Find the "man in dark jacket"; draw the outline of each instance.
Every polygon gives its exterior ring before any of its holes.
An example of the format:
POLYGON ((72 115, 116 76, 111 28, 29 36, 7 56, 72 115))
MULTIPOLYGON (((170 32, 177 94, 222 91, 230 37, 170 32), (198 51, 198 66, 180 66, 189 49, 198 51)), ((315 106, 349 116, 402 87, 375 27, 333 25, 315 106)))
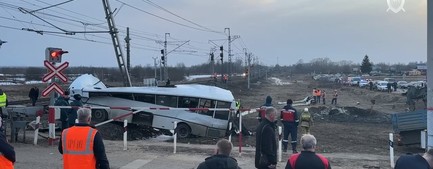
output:
POLYGON ((0 166, 4 166, 6 167, 13 168, 13 164, 15 161, 15 152, 13 147, 8 143, 5 135, 3 131, 2 130, 2 120, 0 116, 0 166))
POLYGON ((272 107, 272 100, 271 96, 267 96, 265 102, 265 104, 261 106, 258 110, 258 114, 257 118, 259 121, 260 123, 262 120, 265 116, 266 108, 268 107, 272 107))
POLYGON ((77 118, 77 112, 78 108, 83 106, 83 103, 81 101, 81 95, 77 94, 76 93, 73 97, 74 99, 70 104, 70 106, 74 107, 70 110, 68 117, 68 126, 70 127, 75 125, 75 121, 77 118))
MULTIPOLYGON (((88 142, 93 143, 93 154, 95 158, 96 162, 96 168, 99 169, 109 169, 109 163, 105 152, 105 148, 101 134, 98 131, 94 136, 93 141, 89 140, 91 141, 88 142)), ((86 108, 82 108, 77 111, 79 123, 78 123, 74 126, 65 130, 60 138, 58 149, 59 152, 64 155, 64 148, 62 144, 63 142, 63 134, 67 132, 65 131, 73 130, 79 128, 91 127, 95 130, 93 126, 90 126, 91 118, 91 110, 86 108)), ((71 145, 67 143, 73 143, 75 138, 73 138, 65 136, 66 140, 64 145, 71 145), (68 142, 68 139, 71 139, 70 142, 68 142)), ((71 168, 76 168, 72 166, 70 166, 68 167, 71 168)), ((85 136, 88 133, 84 133, 85 136)), ((80 160, 78 163, 82 163, 80 160)), ((80 154, 74 154, 77 155, 82 155, 80 154)), ((85 146, 87 145, 83 145, 81 146, 85 146)), ((70 146, 73 147, 75 146, 70 146)), ((71 151, 70 149, 69 152, 71 151)))
POLYGON ((329 161, 323 156, 315 153, 315 149, 317 142, 316 138, 312 135, 308 134, 304 134, 301 139, 301 143, 303 150, 301 153, 293 154, 289 159, 286 165, 285 169, 331 169, 331 168, 329 161))
POLYGON ((266 109, 266 113, 265 117, 257 128, 256 131, 256 140, 255 163, 255 167, 259 169, 275 169, 277 164, 277 148, 276 141, 277 143, 275 129, 276 127, 275 122, 277 118, 277 113, 276 108, 270 107, 266 109))
POLYGON ((200 163, 197 169, 240 169, 235 158, 229 156, 231 152, 233 146, 232 143, 225 139, 222 139, 217 142, 217 147, 215 155, 214 155, 210 157, 206 158, 204 162, 200 163))
POLYGON ((36 87, 32 87, 34 88, 31 88, 28 95, 32 102, 32 106, 35 106, 35 104, 39 96, 39 89, 36 87))
POLYGON ((287 152, 288 146, 288 138, 290 134, 291 136, 292 153, 297 153, 296 147, 297 145, 297 133, 299 122, 299 116, 297 110, 294 108, 292 106, 293 101, 290 99, 287 100, 287 105, 281 110, 281 114, 280 117, 282 122, 284 126, 283 149, 284 152, 287 152))
MULTIPOLYGON (((54 106, 69 106, 69 91, 65 91, 63 95, 58 97, 54 104, 54 106)), ((68 128, 68 123, 67 121, 68 115, 71 110, 70 108, 61 108, 60 121, 61 119, 62 125, 62 130, 68 128)))
POLYGON ((429 169, 433 168, 433 149, 430 149, 430 150, 423 154, 423 156, 419 155, 420 154, 412 155, 404 155, 399 158, 396 163, 395 168, 396 169, 429 169))

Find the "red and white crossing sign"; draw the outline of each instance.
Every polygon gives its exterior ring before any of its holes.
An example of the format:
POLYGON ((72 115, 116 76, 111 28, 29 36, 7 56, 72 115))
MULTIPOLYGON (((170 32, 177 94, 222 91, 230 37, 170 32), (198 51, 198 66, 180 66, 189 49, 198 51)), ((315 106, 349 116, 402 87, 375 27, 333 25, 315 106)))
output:
POLYGON ((55 83, 52 83, 51 85, 46 88, 42 91, 42 96, 44 97, 48 95, 54 90, 58 93, 62 95, 63 95, 64 92, 62 88, 55 83))
POLYGON ((68 80, 68 78, 61 72, 64 70, 68 67, 69 63, 68 62, 64 62, 64 63, 57 67, 56 67, 51 63, 49 61, 45 60, 44 63, 45 66, 50 72, 44 75, 44 77, 42 79, 43 82, 46 82, 52 78, 56 76, 61 80, 64 82, 67 82, 68 80))

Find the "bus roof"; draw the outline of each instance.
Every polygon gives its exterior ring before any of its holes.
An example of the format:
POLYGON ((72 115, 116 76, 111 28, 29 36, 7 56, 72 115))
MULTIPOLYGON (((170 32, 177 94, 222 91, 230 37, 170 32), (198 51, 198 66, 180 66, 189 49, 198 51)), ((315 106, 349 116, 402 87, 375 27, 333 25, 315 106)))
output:
POLYGON ((181 96, 203 98, 231 102, 235 100, 231 92, 228 90, 217 87, 198 84, 183 84, 177 85, 170 87, 111 87, 107 88, 99 79, 91 75, 86 74, 79 77, 72 83, 69 89, 72 90, 72 93, 92 92, 96 92, 121 93, 136 93, 155 94, 164 95, 181 96))

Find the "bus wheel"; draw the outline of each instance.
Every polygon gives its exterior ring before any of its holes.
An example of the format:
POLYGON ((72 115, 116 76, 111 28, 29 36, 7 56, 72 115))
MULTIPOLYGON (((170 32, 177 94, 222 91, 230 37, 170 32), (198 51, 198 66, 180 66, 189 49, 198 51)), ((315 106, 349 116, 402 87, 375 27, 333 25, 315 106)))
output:
POLYGON ((177 137, 180 138, 185 138, 189 137, 191 133, 191 129, 187 124, 183 123, 179 123, 177 126, 177 137))
POLYGON ((102 122, 106 120, 107 120, 108 116, 108 114, 106 110, 102 109, 92 109, 92 122, 102 122))

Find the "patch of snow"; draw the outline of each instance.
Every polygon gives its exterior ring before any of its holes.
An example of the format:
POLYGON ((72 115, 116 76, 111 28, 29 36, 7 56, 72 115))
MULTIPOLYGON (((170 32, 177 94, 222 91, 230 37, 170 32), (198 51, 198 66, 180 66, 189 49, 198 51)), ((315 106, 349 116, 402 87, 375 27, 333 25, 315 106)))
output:
POLYGON ((25 84, 40 84, 45 82, 39 81, 26 81, 25 84))
POLYGON ((196 79, 203 78, 211 78, 211 75, 193 75, 189 76, 186 76, 185 79, 189 81, 196 79))
POLYGON ((269 78, 273 81, 274 81, 275 85, 290 85, 293 83, 287 82, 285 82, 280 79, 275 77, 273 77, 269 78))
POLYGON ((0 85, 22 85, 22 84, 10 82, 0 82, 0 85))

